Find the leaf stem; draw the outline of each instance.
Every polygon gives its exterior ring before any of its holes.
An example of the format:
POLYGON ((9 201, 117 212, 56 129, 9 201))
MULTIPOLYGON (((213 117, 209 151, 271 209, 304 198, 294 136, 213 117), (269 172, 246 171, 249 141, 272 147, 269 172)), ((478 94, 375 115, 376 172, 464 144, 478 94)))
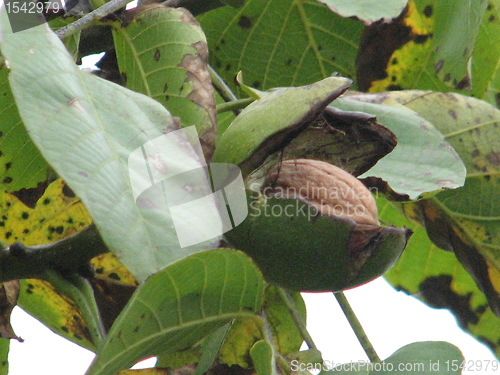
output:
POLYGON ((43 279, 49 282, 55 287, 56 291, 68 297, 75 302, 83 317, 88 326, 89 331, 91 338, 97 350, 104 340, 106 335, 101 319, 92 288, 87 280, 74 273, 68 274, 64 276, 58 272, 53 270, 47 270, 44 274, 43 279))
POLYGON ((244 108, 254 101, 254 99, 252 98, 246 98, 244 99, 243 99, 231 101, 217 105, 217 113, 221 113, 229 111, 239 111, 239 110, 244 108))
POLYGON ((380 362, 380 359, 356 316, 343 292, 337 292, 333 293, 342 310, 362 347, 371 362, 380 362))
POLYGON ((302 337, 310 349, 318 349, 307 329, 304 320, 290 294, 290 293, 282 288, 277 288, 279 294, 282 300, 286 306, 289 310, 300 333, 302 337))
POLYGON ((119 9, 123 7, 132 0, 112 0, 98 8, 72 23, 60 29, 55 32, 60 39, 64 39, 64 38, 74 34, 82 29, 89 24, 94 21, 98 18, 102 18, 119 9))

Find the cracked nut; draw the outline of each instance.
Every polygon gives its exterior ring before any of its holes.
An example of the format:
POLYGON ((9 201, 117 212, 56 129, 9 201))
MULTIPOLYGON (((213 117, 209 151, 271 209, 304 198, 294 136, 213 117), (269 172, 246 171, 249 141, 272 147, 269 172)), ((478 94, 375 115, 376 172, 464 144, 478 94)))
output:
POLYGON ((265 180, 262 191, 266 195, 272 195, 277 197, 301 199, 314 206, 320 214, 351 219, 357 224, 379 226, 378 214, 375 201, 369 190, 356 178, 347 172, 331 164, 320 161, 307 159, 285 160, 273 168, 265 180))

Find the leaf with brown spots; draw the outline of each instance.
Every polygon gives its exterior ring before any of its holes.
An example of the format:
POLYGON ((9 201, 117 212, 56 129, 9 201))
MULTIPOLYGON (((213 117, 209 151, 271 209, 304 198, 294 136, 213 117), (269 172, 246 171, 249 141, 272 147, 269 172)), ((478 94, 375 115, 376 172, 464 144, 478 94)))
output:
POLYGON ((120 313, 136 289, 137 283, 132 274, 125 268, 114 254, 110 253, 106 253, 93 258, 91 262, 95 272, 95 277, 90 280, 101 316, 105 330, 108 331, 116 318, 120 313))
MULTIPOLYGON (((59 179, 50 184, 33 209, 27 207, 12 195, 4 193, 0 196, 0 210, 2 214, 0 221, 0 239, 6 243, 21 242, 27 245, 37 245, 57 241, 77 232, 89 225, 91 220, 83 205, 77 197, 68 197, 63 192, 66 186, 63 181, 59 179)), ((60 335, 90 350, 96 349, 89 338, 87 325, 74 302, 56 292, 53 286, 47 282, 40 280, 30 279, 21 281, 19 304, 22 308, 60 335)))
POLYGON ((357 78, 361 90, 374 92, 386 90, 417 89, 428 89, 436 91, 464 90, 463 93, 484 99, 495 105, 499 105, 500 74, 498 68, 500 60, 500 0, 473 2, 469 0, 453 2, 426 0, 410 0, 404 14, 390 23, 376 23, 366 28, 362 37, 357 62, 357 78), (464 91, 471 87, 473 91, 464 91))
POLYGON ((463 89, 470 90, 472 82, 471 73, 469 62, 472 55, 482 20, 484 16, 488 2, 487 0, 457 0, 452 2, 438 1, 434 2, 433 23, 433 48, 435 52, 434 69, 438 77, 449 86, 459 90, 463 89))
MULTIPOLYGON (((381 197, 377 201, 381 219, 394 225, 409 227, 414 233, 401 257, 391 270, 383 276, 396 288, 415 297, 434 308, 446 308, 455 316, 459 325, 477 339, 485 344, 500 357, 500 320, 493 312, 489 305, 486 297, 480 290, 471 276, 458 260, 453 252, 445 251, 437 247, 429 238, 425 229, 421 225, 409 220, 391 204, 381 197)), ((404 204, 405 215, 411 217, 419 213, 412 210, 417 207, 404 204)))
POLYGON ((492 311, 500 317, 500 168, 497 156, 500 145, 500 111, 484 101, 453 93, 437 93, 422 91, 395 92, 376 94, 371 97, 389 105, 396 103, 403 104, 434 124, 439 129, 461 157, 467 169, 465 186, 454 190, 445 190, 424 201, 405 205, 405 210, 412 213, 411 217, 423 225, 432 241, 441 248, 454 251, 458 259, 471 275, 488 299, 492 311))
POLYGON ((6 191, 13 192, 23 189, 37 188, 47 180, 49 168, 46 162, 36 147, 31 140, 23 124, 13 97, 8 80, 9 71, 4 65, 0 65, 0 187, 6 191))
POLYGON ((276 87, 299 86, 318 81, 331 75, 335 72, 350 78, 355 77, 355 66, 354 62, 358 49, 359 38, 365 25, 357 19, 340 17, 318 1, 296 0, 269 1, 265 0, 247 0, 244 7, 237 9, 226 7, 202 15, 198 18, 207 36, 210 52, 210 64, 227 83, 238 92, 242 91, 233 84, 233 78, 239 71, 243 71, 246 83, 258 89, 266 90, 276 87))
POLYGON ((216 113, 214 92, 208 70, 208 48, 204 34, 194 17, 183 8, 171 8, 156 4, 137 8, 124 14, 126 26, 115 28, 113 33, 120 72, 127 76, 126 87, 154 98, 166 107, 171 114, 180 118, 182 127, 196 125, 202 144, 206 159, 210 160, 215 146, 216 130, 216 113))

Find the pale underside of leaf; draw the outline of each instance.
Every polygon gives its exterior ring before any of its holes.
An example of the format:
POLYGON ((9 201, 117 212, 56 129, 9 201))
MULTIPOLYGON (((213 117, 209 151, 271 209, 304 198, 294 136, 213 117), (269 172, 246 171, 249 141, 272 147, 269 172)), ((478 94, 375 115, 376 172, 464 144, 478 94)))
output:
MULTIPOLYGON (((3 30, 2 52, 11 66, 10 82, 22 117, 32 139, 57 173, 67 181, 70 186, 86 205, 108 246, 133 273, 136 278, 140 281, 175 260, 192 252, 194 248, 180 249, 170 215, 167 211, 146 205, 141 207, 135 202, 132 192, 127 161, 132 152, 147 142, 174 128, 174 122, 169 113, 156 101, 81 71, 76 66, 64 46, 45 24, 19 33, 11 34, 3 30)), ((152 184, 151 180, 144 180, 143 184, 152 184)), ((209 242, 208 248, 214 247, 214 242, 209 242)), ((207 248, 204 244, 197 248, 207 248)))

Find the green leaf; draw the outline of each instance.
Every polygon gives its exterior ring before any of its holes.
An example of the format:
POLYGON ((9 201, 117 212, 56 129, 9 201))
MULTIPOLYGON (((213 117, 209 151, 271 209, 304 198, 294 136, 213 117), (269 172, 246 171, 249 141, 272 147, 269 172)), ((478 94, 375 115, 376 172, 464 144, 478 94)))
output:
POLYGON ((473 85, 471 94, 476 97, 487 101, 498 108, 500 108, 500 15, 500 0, 489 1, 480 27, 472 57, 472 79, 473 85))
POLYGON ((19 113, 8 82, 8 70, 3 64, 0 68, 0 183, 3 189, 10 192, 25 188, 34 188, 40 183, 47 180, 48 174, 48 165, 38 150, 29 137, 19 115, 19 113))
POLYGON ((315 1, 295 0, 270 1, 266 0, 247 0, 242 8, 237 9, 225 7, 203 15, 198 18, 206 34, 210 51, 210 63, 226 81, 231 84, 235 75, 241 70, 248 85, 262 90, 283 86, 298 86, 308 84, 329 76, 336 72, 348 77, 355 77, 355 59, 360 38, 364 25, 356 20, 343 18, 333 13, 325 6, 315 1))
POLYGON ((361 0, 356 1, 334 0, 317 0, 320 2, 325 4, 333 11, 344 17, 356 17, 361 20, 367 25, 382 19, 385 21, 395 18, 401 13, 407 2, 407 0, 386 0, 382 1, 378 0, 361 0))
POLYGON ((267 156, 279 150, 280 146, 286 143, 288 138, 296 134, 321 113, 325 106, 346 90, 352 82, 348 79, 339 77, 330 77, 310 85, 297 88, 283 88, 269 92, 265 97, 250 104, 235 119, 219 141, 213 160, 219 162, 225 162, 239 165, 244 177, 261 165, 267 156))
MULTIPOLYGON (((265 289, 264 303, 263 308, 269 325, 268 329, 272 335, 274 348, 281 356, 299 350, 303 341, 301 334, 297 327, 289 310, 281 298, 276 287, 269 285, 265 289)), ((220 350, 219 363, 229 365, 227 366, 237 365, 244 368, 251 368, 253 364, 249 362, 249 353, 254 344, 260 340, 264 339, 261 331, 255 319, 246 318, 234 321, 230 329, 220 350)), ((300 293, 292 293, 293 300, 296 305, 299 312, 305 319, 306 311, 305 305, 300 293)))
MULTIPOLYGON (((452 4, 447 2, 430 0, 410 0, 405 15, 389 24, 371 26, 366 29, 357 61, 359 72, 357 79, 362 90, 369 90, 373 92, 396 89, 426 89, 445 92, 451 90, 450 85, 457 84, 469 74, 472 91, 463 91, 461 93, 484 99, 498 106, 498 92, 500 88, 500 76, 498 67, 500 63, 500 0, 489 1, 484 12, 485 2, 461 1, 452 4), (448 86, 436 73, 436 62, 443 58, 436 55, 436 32, 441 40, 441 47, 437 54, 446 53, 455 56, 446 60, 456 77, 449 73, 448 86), (467 21, 471 23, 463 28, 459 24, 467 21), (483 19, 478 20, 479 13, 484 13, 483 19), (472 33, 465 32, 468 28, 472 33), (467 43, 468 50, 464 51, 467 43)), ((442 68, 439 76, 444 79, 447 74, 442 68)), ((467 78, 462 84, 467 85, 467 78)))
MULTIPOLYGON (((300 348, 303 342, 303 338, 296 324, 290 311, 282 299, 276 287, 271 285, 267 287, 264 305, 264 309, 269 325, 270 330, 273 336, 274 345, 277 351, 282 355, 286 355, 293 352, 297 352, 300 348)), ((306 321, 306 308, 305 303, 300 293, 296 292, 291 292, 291 296, 296 307, 304 322, 306 321)))
MULTIPOLYGON (((198 363, 197 361, 196 369, 194 375, 200 375, 204 374, 211 369, 215 362, 219 353, 223 343, 227 336, 228 332, 230 328, 230 323, 228 323, 207 336, 201 345, 201 353, 198 363)), ((162 364, 157 364, 158 367, 162 364)))
MULTIPOLYGON (((431 120, 455 149, 463 160, 467 169, 466 183, 464 187, 453 191, 444 191, 435 197, 446 209, 457 225, 461 226, 474 240, 475 244, 481 248, 479 252, 492 261, 500 269, 500 220, 500 111, 484 101, 452 93, 430 93, 429 92, 408 92, 407 98, 401 97, 406 106, 416 111, 423 117, 431 120)), ((391 94, 392 98, 397 98, 399 94, 391 94)))
POLYGON ((216 118, 215 99, 213 89, 207 68, 208 50, 205 37, 202 30, 194 18, 187 10, 180 8, 172 8, 159 5, 136 8, 126 13, 126 27, 113 27, 113 34, 120 73, 125 77, 126 87, 155 99, 166 107, 173 116, 178 116, 183 127, 195 125, 201 140, 207 160, 211 157, 215 143, 216 131, 216 118))
MULTIPOLYGON (((156 197, 149 196, 149 201, 135 200, 131 182, 147 187, 153 184, 152 180, 142 172, 129 167, 128 162, 132 152, 140 153, 139 167, 158 169, 158 160, 154 151, 144 159, 140 149, 143 145, 163 135, 165 130, 174 128, 173 117, 157 102, 149 98, 79 70, 64 46, 53 32, 45 24, 13 34, 3 29, 2 52, 9 62, 11 69, 9 78, 20 113, 32 139, 55 170, 81 199, 91 214, 107 245, 133 274, 140 281, 175 260, 201 249, 212 248, 217 241, 186 247, 181 250, 170 213, 166 210, 152 209, 151 202, 157 204, 156 197)), ((200 167, 190 147, 184 148, 183 141, 177 145, 171 143, 167 150, 183 160, 179 168, 200 167)))
POLYGON ((414 233, 401 257, 392 269, 383 276, 396 288, 416 297, 434 308, 448 308, 455 316, 460 327, 487 345, 499 356, 500 352, 500 321, 488 306, 487 300, 483 293, 479 290, 472 278, 458 261, 453 252, 441 250, 431 242, 424 228, 408 220, 392 205, 382 198, 378 198, 380 220, 398 226, 408 226, 414 233))
POLYGON ((269 341, 265 340, 258 340, 252 347, 250 351, 250 355, 256 372, 259 375, 275 375, 276 373, 275 362, 274 349, 272 345, 269 341))
POLYGON ((10 344, 10 340, 8 339, 0 338, 0 375, 8 375, 9 371, 8 352, 9 354, 10 344))
POLYGON ((460 0, 452 2, 435 1, 434 34, 433 43, 436 54, 435 57, 435 70, 439 78, 446 83, 457 89, 471 89, 471 83, 470 70, 468 63, 473 51, 481 22, 488 4, 487 0, 460 0))
POLYGON ((487 296, 493 310, 500 317, 500 245, 500 192, 499 184, 500 162, 500 133, 499 129, 500 111, 483 101, 452 93, 436 93, 417 91, 387 93, 373 96, 389 104, 395 101, 402 103, 419 113, 422 117, 432 121, 456 150, 464 161, 467 170, 466 183, 462 188, 452 191, 443 191, 428 201, 419 203, 419 207, 412 210, 421 213, 415 215, 425 226, 431 239, 442 248, 455 251, 458 258, 475 279, 478 285, 487 296))
POLYGON ((211 332, 238 317, 250 317, 261 308, 264 284, 261 275, 251 260, 242 253, 231 249, 218 249, 192 255, 173 264, 151 277, 139 287, 115 322, 97 356, 87 373, 88 375, 109 374, 128 367, 141 359, 158 354, 190 347, 211 332))
POLYGON ((420 375, 433 375, 437 374, 444 375, 457 375, 461 374, 462 370, 460 366, 464 359, 462 354, 458 348, 451 344, 446 342, 417 342, 405 346, 399 349, 377 366, 377 363, 372 364, 375 370, 369 372, 370 375, 385 375, 394 374, 396 368, 398 374, 407 375, 413 375, 417 373, 420 375))
POLYGON ((416 199, 424 193, 444 189, 453 189, 463 185, 466 171, 464 165, 457 154, 444 138, 442 134, 427 120, 411 110, 402 106, 387 106, 369 103, 375 96, 367 95, 356 95, 338 99, 334 102, 333 106, 350 111, 360 111, 376 115, 378 122, 385 126, 396 135, 398 143, 395 149, 389 154, 383 158, 360 178, 372 176, 383 179, 397 193, 411 199, 416 199))

